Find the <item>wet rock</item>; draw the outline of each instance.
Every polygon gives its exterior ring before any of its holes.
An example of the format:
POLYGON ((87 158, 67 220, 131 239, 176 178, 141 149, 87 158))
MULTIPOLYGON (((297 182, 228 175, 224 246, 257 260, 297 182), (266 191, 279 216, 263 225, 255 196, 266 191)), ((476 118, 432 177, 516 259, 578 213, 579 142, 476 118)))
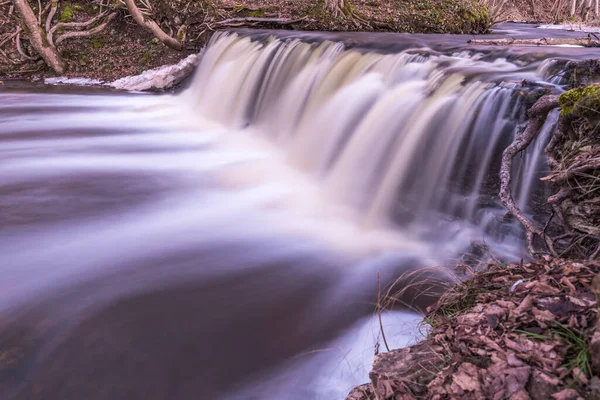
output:
POLYGON ((417 396, 426 393, 427 384, 435 377, 435 371, 439 370, 441 361, 436 355, 441 350, 424 343, 408 348, 401 349, 382 354, 377 355, 374 362, 373 368, 369 375, 371 379, 373 386, 375 398, 383 400, 388 399, 396 399, 398 395, 405 396, 417 396))
POLYGON ((374 399, 374 393, 371 384, 365 384, 356 387, 350 392, 346 398, 346 400, 369 400, 374 399))

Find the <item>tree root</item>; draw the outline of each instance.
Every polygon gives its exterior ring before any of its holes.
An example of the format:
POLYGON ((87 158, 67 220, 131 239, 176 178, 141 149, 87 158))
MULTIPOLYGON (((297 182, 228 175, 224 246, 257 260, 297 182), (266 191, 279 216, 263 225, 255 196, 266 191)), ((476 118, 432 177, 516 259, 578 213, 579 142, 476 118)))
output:
POLYGON ((181 51, 183 47, 182 43, 178 40, 166 34, 154 20, 145 18, 144 14, 140 10, 136 5, 134 0, 125 0, 125 3, 129 12, 135 21, 141 26, 150 32, 158 39, 164 44, 170 48, 181 51))
POLYGON ((512 167, 515 156, 528 147, 531 142, 536 138, 546 119, 549 112, 558 106, 558 95, 547 95, 540 98, 529 111, 529 121, 526 128, 503 153, 500 177, 501 181, 500 196, 502 203, 507 209, 521 224, 526 229, 527 243, 527 248, 531 255, 540 254, 534 247, 534 240, 536 236, 543 239, 550 254, 554 256, 557 256, 552 239, 547 236, 544 229, 536 224, 527 217, 525 215, 516 204, 513 198, 511 189, 512 171, 512 167))
MULTIPOLYGON (((28 37, 31 44, 38 54, 43 58, 47 65, 60 74, 63 74, 66 70, 67 66, 60 56, 56 48, 48 44, 46 38, 42 36, 42 33, 36 16, 27 2, 27 0, 12 0, 14 5, 22 20, 26 26, 28 31, 28 37)), ((20 34, 16 37, 20 39, 20 34)))
MULTIPOLYGON (((116 17, 118 13, 110 13, 106 19, 103 23, 91 29, 82 31, 76 31, 68 32, 64 34, 59 36, 56 40, 56 44, 58 45, 62 42, 67 39, 74 38, 88 37, 96 34, 104 30, 110 21, 116 17)), ((86 22, 87 26, 92 24, 91 20, 86 22)))

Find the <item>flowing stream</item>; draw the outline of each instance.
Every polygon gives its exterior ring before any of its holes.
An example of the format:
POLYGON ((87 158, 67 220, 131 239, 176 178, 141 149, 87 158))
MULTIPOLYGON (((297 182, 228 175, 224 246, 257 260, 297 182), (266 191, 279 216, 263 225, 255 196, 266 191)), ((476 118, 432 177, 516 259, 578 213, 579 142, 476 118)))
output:
MULTIPOLYGON (((532 90, 523 80, 559 90, 561 79, 541 57, 500 56, 476 51, 442 51, 409 43, 402 50, 384 51, 346 45, 325 36, 275 37, 241 32, 215 34, 188 88, 177 95, 127 94, 102 90, 76 90, 7 86, 0 93, 0 380, 1 399, 342 399, 354 385, 365 383, 380 331, 374 312, 378 288, 404 273, 450 263, 482 242, 498 257, 515 260, 524 256, 521 229, 506 217, 497 197, 500 154, 519 131, 532 90)), ((539 181, 545 170, 542 151, 555 126, 558 114, 552 114, 537 141, 516 163, 514 189, 517 202, 530 213, 537 212, 529 206, 542 192, 539 181)), ((384 329, 392 346, 404 346, 419 339, 420 315, 404 309, 383 314, 384 329)), ((425 301, 408 294, 402 300, 422 308, 425 301)))

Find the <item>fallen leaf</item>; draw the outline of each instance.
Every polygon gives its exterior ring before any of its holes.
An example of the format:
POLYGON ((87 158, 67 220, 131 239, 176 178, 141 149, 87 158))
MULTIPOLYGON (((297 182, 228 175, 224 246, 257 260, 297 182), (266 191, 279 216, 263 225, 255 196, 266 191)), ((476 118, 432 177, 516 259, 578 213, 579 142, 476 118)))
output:
POLYGON ((515 310, 515 315, 520 315, 530 310, 533 305, 533 296, 529 295, 527 295, 515 310))
POLYGON ((556 400, 575 400, 579 397, 578 392, 573 389, 568 388, 561 391, 552 395, 552 397, 556 400))
POLYGON ((518 352, 525 352, 527 351, 527 347, 522 344, 522 343, 511 340, 512 339, 505 338, 504 341, 505 345, 510 349, 514 350, 518 352))

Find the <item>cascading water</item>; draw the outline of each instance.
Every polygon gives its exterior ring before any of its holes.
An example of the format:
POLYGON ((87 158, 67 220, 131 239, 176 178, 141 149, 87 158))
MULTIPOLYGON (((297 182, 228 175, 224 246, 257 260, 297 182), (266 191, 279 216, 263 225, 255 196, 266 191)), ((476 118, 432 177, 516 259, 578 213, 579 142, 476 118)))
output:
MULTIPOLYGON (((347 50, 339 43, 327 42, 309 44, 296 40, 255 41, 235 34, 217 34, 206 51, 191 88, 182 96, 193 109, 233 129, 246 128, 248 134, 266 139, 282 148, 290 164, 312 176, 320 185, 324 196, 353 208, 359 225, 365 229, 395 226, 409 227, 426 235, 439 231, 438 222, 447 218, 473 223, 472 227, 461 226, 460 231, 479 228, 462 238, 472 240, 481 239, 489 223, 505 214, 498 202, 487 201, 487 209, 482 211, 482 203, 498 192, 498 175, 501 151, 509 144, 524 118, 519 80, 541 80, 548 67, 542 66, 537 70, 522 67, 502 59, 483 62, 477 54, 461 53, 450 56, 411 51, 398 54, 378 54, 347 50)), ((537 187, 536 182, 543 170, 542 149, 557 122, 554 118, 549 120, 539 143, 520 160, 514 191, 520 205, 525 208, 537 187)))
MULTIPOLYGON (((205 51, 190 88, 177 96, 127 95, 103 91, 40 93, 34 88, 0 87, 0 252, 0 356, 1 399, 180 399, 201 398, 268 399, 342 398, 354 385, 365 382, 374 343, 379 334, 370 317, 380 274, 383 284, 406 271, 442 264, 468 250, 471 242, 484 240, 497 255, 517 258, 523 256, 518 226, 502 218, 506 213, 497 200, 500 154, 522 127, 527 90, 520 82, 552 80, 548 63, 512 60, 463 51, 442 53, 423 46, 392 55, 350 48, 333 41, 264 38, 218 33, 205 51)), ((525 210, 539 189, 538 179, 545 170, 541 150, 556 125, 556 114, 547 123, 538 141, 516 162, 514 190, 518 202, 525 210)), ((405 336, 396 336, 398 347, 414 339, 419 316, 403 310, 383 315, 387 333, 411 327, 405 336)))

